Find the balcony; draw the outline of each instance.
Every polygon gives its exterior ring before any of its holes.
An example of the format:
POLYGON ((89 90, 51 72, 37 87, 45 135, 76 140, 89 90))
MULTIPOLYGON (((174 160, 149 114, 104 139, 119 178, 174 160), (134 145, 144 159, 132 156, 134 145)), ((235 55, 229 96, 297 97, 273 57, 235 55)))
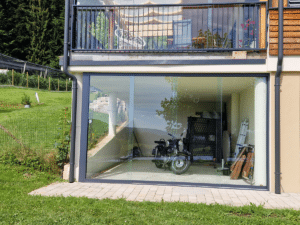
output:
POLYGON ((214 52, 237 51, 257 51, 266 50, 266 17, 266 2, 257 2, 253 3, 213 3, 207 4, 157 5, 94 5, 73 5, 71 33, 71 51, 76 52, 214 52))

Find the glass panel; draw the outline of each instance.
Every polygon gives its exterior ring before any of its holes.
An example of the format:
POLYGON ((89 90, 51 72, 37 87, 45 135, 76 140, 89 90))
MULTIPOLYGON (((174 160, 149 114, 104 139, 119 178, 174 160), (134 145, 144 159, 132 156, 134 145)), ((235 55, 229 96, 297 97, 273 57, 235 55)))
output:
POLYGON ((266 186, 266 127, 267 91, 266 78, 242 77, 209 77, 133 76, 129 77, 117 76, 91 76, 89 142, 89 147, 87 165, 87 178, 119 180, 153 181, 221 184, 266 186))
MULTIPOLYGON (((87 166, 87 171, 86 178, 93 178, 98 176, 105 171, 107 175, 111 168, 127 159, 130 152, 128 150, 132 148, 132 138, 129 120, 132 116, 129 111, 130 105, 130 77, 104 77, 92 76, 90 80, 90 94, 89 117, 88 149, 87 166)), ((122 179, 129 179, 123 176, 122 179)))

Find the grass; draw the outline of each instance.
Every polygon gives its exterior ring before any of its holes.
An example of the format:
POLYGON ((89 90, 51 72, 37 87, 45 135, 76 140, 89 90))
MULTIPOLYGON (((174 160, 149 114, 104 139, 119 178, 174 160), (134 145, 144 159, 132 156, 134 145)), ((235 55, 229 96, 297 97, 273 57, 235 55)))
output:
MULTIPOLYGON (((7 129, 28 148, 39 149, 52 149, 54 145, 56 136, 58 135, 59 131, 58 121, 62 114, 65 107, 69 108, 67 117, 70 118, 71 106, 71 92, 52 92, 34 89, 6 87, 1 89, 0 104, 0 124, 7 129), (26 109, 20 103, 24 92, 31 97, 32 105, 30 109, 26 109), (35 97, 35 92, 37 92, 41 103, 39 105, 35 97)), ((0 154, 7 149, 11 149, 21 147, 15 141, 0 129, 0 154)))
POLYGON ((300 212, 293 210, 279 210, 265 209, 261 206, 230 207, 230 206, 184 203, 180 202, 172 203, 162 202, 158 203, 150 202, 128 202, 123 199, 115 200, 104 199, 104 200, 91 199, 83 197, 79 198, 71 197, 53 197, 31 196, 28 193, 38 188, 42 187, 59 180, 57 176, 47 173, 36 171, 26 167, 6 165, 0 163, 0 224, 52 224, 56 223, 63 224, 300 224, 300 212))
MULTIPOLYGON (((61 180, 54 173, 42 172, 18 165, 0 163, 0 224, 52 224, 56 223, 65 224, 300 224, 300 212, 292 210, 275 210, 265 209, 261 206, 232 207, 219 205, 211 205, 186 203, 148 202, 128 202, 123 199, 115 200, 106 199, 102 200, 70 197, 53 197, 31 196, 27 194, 36 189, 61 180)), ((57 124, 65 107, 71 107, 71 93, 62 93, 14 88, 1 88, 0 123, 12 132, 16 137, 35 148, 45 151, 42 146, 53 145, 54 137, 58 131, 57 124), (24 109, 20 102, 24 92, 30 96, 33 101, 33 107, 29 109, 24 109), (43 104, 37 104, 34 95, 37 91, 43 104)), ((103 132, 106 126, 104 122, 107 118, 97 114, 93 130, 97 133, 103 132)), ((8 148, 7 143, 0 141, 0 154, 8 148)), ((2 131, 0 135, 0 140, 5 136, 2 131)))
MULTIPOLYGON (((69 121, 71 117, 71 92, 51 92, 43 90, 32 89, 12 87, 1 87, 0 106, 0 124, 12 134, 9 135, 0 128, 0 156, 13 153, 18 159, 17 163, 31 166, 33 158, 40 162, 40 165, 46 168, 52 168, 51 171, 56 170, 54 165, 58 150, 55 147, 55 142, 61 142, 65 137, 62 133, 62 121, 66 116, 69 121), (32 102, 31 108, 25 110, 24 105, 20 104, 25 93, 29 96, 32 102), (40 104, 36 101, 35 93, 38 93, 40 104), (64 110, 68 107, 68 111, 64 110)), ((101 113, 94 113, 95 118, 90 126, 89 133, 89 148, 92 148, 108 131, 108 115, 101 113)), ((6 155, 5 157, 8 161, 12 161, 11 159, 12 155, 6 155)), ((65 130, 70 130, 69 125, 65 130)))

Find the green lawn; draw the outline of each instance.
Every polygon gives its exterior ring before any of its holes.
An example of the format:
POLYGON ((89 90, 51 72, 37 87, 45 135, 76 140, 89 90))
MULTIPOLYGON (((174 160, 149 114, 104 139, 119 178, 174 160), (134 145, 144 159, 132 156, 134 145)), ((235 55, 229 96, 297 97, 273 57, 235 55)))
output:
MULTIPOLYGON (((68 107, 67 117, 70 121, 71 109, 71 92, 52 92, 34 89, 7 87, 1 88, 0 103, 0 124, 8 130, 27 147, 35 149, 52 149, 55 142, 55 138, 60 131, 58 123, 61 116, 64 116, 64 111, 65 107, 68 107), (23 105, 20 105, 23 92, 30 96, 32 103, 32 107, 29 109, 25 109, 23 105), (35 96, 35 92, 37 92, 40 100, 41 105, 37 103, 35 96)), ((0 152, 8 149, 21 147, 20 145, 4 132, 0 129, 0 152)))
MULTIPOLYGON (((52 224, 56 223, 63 224, 300 224, 300 212, 292 210, 271 210, 265 209, 261 206, 231 207, 227 206, 184 203, 169 203, 163 202, 159 203, 147 202, 127 202, 123 199, 117 200, 102 200, 83 198, 76 198, 29 196, 29 192, 59 180, 58 176, 48 172, 35 171, 31 168, 18 165, 13 165, 15 161, 7 160, 2 162, 0 156, 0 224, 52 224)), ((58 122, 60 117, 65 115, 63 109, 71 106, 71 93, 41 91, 19 88, 1 88, 0 105, 0 123, 12 132, 15 136, 33 149, 37 148, 43 151, 53 146, 56 134, 59 130, 58 122), (24 92, 30 96, 34 103, 31 109, 24 109, 19 103, 24 92), (40 100, 43 104, 38 105, 33 95, 38 92, 40 100)), ((0 132, 0 154, 15 145, 15 141, 3 142, 7 136, 4 132, 0 132)), ((93 129, 97 134, 103 132, 105 128, 104 117, 98 114, 93 129)), ((69 110, 67 117, 71 116, 69 110)))
POLYGON ((0 163, 0 224, 108 224, 194 224, 300 224, 300 212, 292 210, 273 210, 265 209, 261 206, 231 207, 227 206, 184 203, 170 203, 162 202, 158 203, 148 202, 127 202, 123 199, 117 200, 111 200, 107 199, 103 200, 69 197, 53 197, 31 196, 27 194, 36 189, 47 185, 58 180, 56 176, 43 172, 34 171, 27 167, 6 165, 0 163))

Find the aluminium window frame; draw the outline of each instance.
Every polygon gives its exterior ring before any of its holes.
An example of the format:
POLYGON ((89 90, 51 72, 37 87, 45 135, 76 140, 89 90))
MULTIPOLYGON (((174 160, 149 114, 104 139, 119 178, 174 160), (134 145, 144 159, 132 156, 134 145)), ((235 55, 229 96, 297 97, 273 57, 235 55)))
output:
POLYGON ((98 183, 128 184, 158 185, 181 186, 206 187, 217 188, 226 188, 243 189, 256 190, 269 191, 270 189, 270 146, 269 142, 270 120, 269 116, 270 112, 270 73, 249 73, 241 74, 243 73, 231 74, 227 73, 201 74, 190 74, 192 73, 183 74, 175 73, 177 74, 155 73, 157 74, 146 73, 148 74, 142 73, 138 74, 128 73, 83 73, 82 95, 82 99, 81 106, 82 104, 81 125, 80 145, 79 168, 79 182, 98 183), (143 76, 160 77, 164 76, 177 77, 265 77, 267 85, 266 102, 267 107, 266 110, 266 176, 266 186, 241 185, 225 184, 201 183, 179 182, 150 181, 132 180, 124 180, 102 179, 86 179, 87 161, 88 131, 89 121, 89 108, 90 86, 90 76, 96 76, 100 77, 107 76, 121 76, 132 77, 130 76, 138 77, 143 76))

